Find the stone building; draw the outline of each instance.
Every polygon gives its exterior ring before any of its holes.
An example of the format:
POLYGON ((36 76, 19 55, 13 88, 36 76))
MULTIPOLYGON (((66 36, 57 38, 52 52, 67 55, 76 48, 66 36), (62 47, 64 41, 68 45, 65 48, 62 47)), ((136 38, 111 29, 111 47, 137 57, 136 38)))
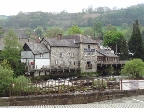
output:
POLYGON ((96 72, 97 68, 96 64, 97 58, 97 54, 96 49, 97 44, 96 41, 95 41, 90 38, 86 36, 84 36, 80 34, 75 34, 77 35, 66 36, 58 35, 58 37, 56 38, 41 38, 43 39, 39 42, 45 44, 50 51, 50 65, 53 66, 62 66, 75 67, 79 67, 81 68, 81 72, 96 72))
MULTIPOLYGON (((18 41, 22 46, 26 43, 24 42, 34 42, 35 40, 30 39, 28 35, 26 34, 24 30, 20 29, 13 29, 15 33, 18 37, 18 41)), ((4 46, 4 37, 8 32, 9 29, 3 29, 3 34, 0 34, 0 50, 3 50, 4 46)))

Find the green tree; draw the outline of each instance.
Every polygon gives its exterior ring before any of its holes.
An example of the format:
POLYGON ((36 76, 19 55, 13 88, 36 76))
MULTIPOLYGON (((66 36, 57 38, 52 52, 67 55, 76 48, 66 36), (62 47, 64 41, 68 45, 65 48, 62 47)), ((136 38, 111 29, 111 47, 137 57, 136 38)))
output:
POLYGON ((117 31, 117 28, 114 26, 110 24, 106 25, 106 27, 104 29, 104 31, 117 31))
POLYGON ((113 50, 114 50, 115 54, 116 53, 120 52, 120 49, 121 41, 124 37, 122 33, 118 31, 110 30, 112 31, 106 31, 104 34, 104 41, 103 39, 104 43, 104 46, 108 46, 109 47, 113 50))
POLYGON ((26 28, 28 29, 25 29, 25 33, 30 37, 30 36, 33 32, 34 31, 30 28, 26 28))
POLYGON ((127 60, 129 55, 128 46, 127 41, 123 38, 121 42, 120 53, 120 59, 123 60, 127 60))
POLYGON ((142 78, 144 74, 144 62, 140 59, 134 59, 132 60, 131 60, 127 62, 126 63, 122 69, 121 71, 121 75, 128 76, 130 78, 142 78))
POLYGON ((62 34, 63 36, 63 32, 64 32, 62 28, 58 27, 53 27, 51 28, 46 30, 46 33, 45 31, 44 37, 49 37, 50 38, 55 37, 59 34, 62 34))
POLYGON ((72 25, 68 30, 68 34, 70 35, 77 34, 82 34, 82 33, 81 29, 77 26, 76 25, 72 25))
POLYGON ((93 36, 93 30, 89 28, 87 28, 83 30, 83 35, 86 36, 93 36))
POLYGON ((95 40, 97 38, 102 38, 102 33, 103 35, 102 30, 102 24, 99 22, 95 22, 97 23, 94 23, 93 28, 94 32, 94 36, 95 40))
POLYGON ((13 78, 13 71, 9 69, 3 68, 0 64, 0 96, 8 96, 10 84, 12 82, 13 78))
POLYGON ((3 34, 3 30, 1 26, 0 27, 0 34, 3 34))
POLYGON ((136 19, 134 25, 133 23, 133 28, 132 35, 129 41, 129 44, 128 42, 130 52, 134 53, 134 58, 139 58, 143 60, 144 60, 144 54, 143 56, 144 51, 142 37, 139 27, 138 19, 137 21, 136 19))
POLYGON ((21 55, 20 57, 21 53, 22 46, 19 44, 17 35, 15 33, 11 28, 6 35, 5 37, 4 35, 4 41, 5 45, 3 51, 2 49, 1 57, 5 60, 7 60, 10 65, 12 69, 13 71, 14 69, 14 74, 16 77, 18 72, 17 71, 19 67, 20 63, 21 55))
POLYGON ((38 37, 42 37, 43 35, 43 28, 40 26, 39 26, 35 29, 35 33, 38 37))

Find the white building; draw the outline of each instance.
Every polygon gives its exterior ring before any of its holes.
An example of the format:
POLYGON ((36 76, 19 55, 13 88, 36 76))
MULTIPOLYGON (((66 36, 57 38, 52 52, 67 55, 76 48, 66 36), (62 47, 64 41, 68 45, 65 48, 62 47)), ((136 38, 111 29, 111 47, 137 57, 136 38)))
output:
POLYGON ((49 51, 46 47, 46 46, 40 43, 38 43, 26 42, 23 47, 24 51, 21 52, 21 62, 26 63, 28 67, 29 65, 31 69, 41 69, 41 68, 49 66, 50 64, 49 51))

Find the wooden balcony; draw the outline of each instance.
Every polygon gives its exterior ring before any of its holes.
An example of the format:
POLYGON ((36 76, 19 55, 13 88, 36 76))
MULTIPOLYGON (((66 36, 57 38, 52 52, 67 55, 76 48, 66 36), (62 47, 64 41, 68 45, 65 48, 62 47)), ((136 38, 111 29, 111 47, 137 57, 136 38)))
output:
POLYGON ((99 61, 95 62, 97 63, 97 65, 105 64, 103 65, 112 64, 116 64, 114 65, 119 64, 124 64, 128 61, 99 61))

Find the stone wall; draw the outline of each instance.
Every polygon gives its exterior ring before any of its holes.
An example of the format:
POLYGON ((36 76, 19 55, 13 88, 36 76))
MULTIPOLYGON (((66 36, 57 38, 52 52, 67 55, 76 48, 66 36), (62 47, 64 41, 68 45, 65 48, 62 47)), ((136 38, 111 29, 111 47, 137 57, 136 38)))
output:
POLYGON ((80 56, 79 54, 80 58, 81 68, 82 72, 96 72, 97 68, 96 63, 97 59, 97 55, 96 51, 92 52, 85 52, 84 49, 88 49, 88 45, 90 45, 90 49, 92 49, 96 50, 97 45, 95 44, 81 44, 80 47, 80 54, 79 52, 80 56), (86 69, 87 60, 88 61, 90 61, 92 65, 92 69, 86 69))
POLYGON ((118 98, 134 96, 140 95, 144 95, 144 90, 136 90, 122 91, 118 90, 120 91, 113 91, 97 92, 86 93, 74 94, 60 94, 56 95, 53 94, 45 96, 44 95, 40 96, 32 96, 18 97, 4 98, 0 98, 0 106, 14 106, 37 105, 59 105, 76 104, 84 104, 89 103, 98 102, 110 99, 118 99, 118 98))
POLYGON ((52 66, 55 65, 61 66, 65 65, 66 66, 70 66, 68 67, 72 66, 74 67, 74 66, 78 67, 79 55, 78 57, 79 49, 79 48, 64 47, 51 47, 50 62, 50 63, 52 66), (57 60, 57 65, 56 63, 57 60))

